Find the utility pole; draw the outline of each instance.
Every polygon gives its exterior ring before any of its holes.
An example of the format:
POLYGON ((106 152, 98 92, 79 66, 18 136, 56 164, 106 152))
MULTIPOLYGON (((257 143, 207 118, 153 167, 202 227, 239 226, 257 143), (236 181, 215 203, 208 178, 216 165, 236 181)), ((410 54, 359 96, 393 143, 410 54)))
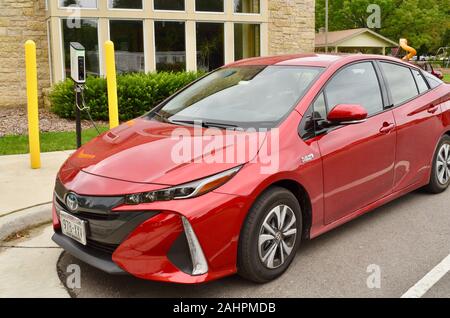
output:
POLYGON ((329 18, 328 17, 329 11, 328 0, 326 0, 325 3, 325 53, 328 53, 328 28, 329 30, 328 22, 329 18))

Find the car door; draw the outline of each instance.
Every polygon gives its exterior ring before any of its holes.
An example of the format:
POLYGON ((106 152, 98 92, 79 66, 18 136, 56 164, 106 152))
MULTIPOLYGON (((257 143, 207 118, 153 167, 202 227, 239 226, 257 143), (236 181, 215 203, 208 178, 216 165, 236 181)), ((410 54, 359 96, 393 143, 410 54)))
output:
POLYGON ((442 128, 441 121, 439 117, 441 110, 439 106, 439 102, 434 100, 431 92, 425 79, 419 70, 395 63, 380 61, 379 64, 388 87, 391 103, 394 105, 393 112, 397 127, 396 165, 395 166, 394 191, 399 191, 417 183, 427 181, 431 168, 432 157, 434 153, 442 128))
POLYGON ((368 117, 366 121, 358 124, 351 124, 320 131, 320 123, 318 123, 320 137, 318 142, 323 162, 323 175, 325 223, 329 224, 342 218, 353 212, 370 204, 391 193, 393 186, 396 141, 394 116, 391 110, 385 109, 385 104, 382 92, 383 87, 379 79, 374 62, 366 61, 349 65, 342 69, 330 80, 314 103, 314 111, 318 117, 320 112, 329 111, 339 104, 357 104, 363 106, 368 111, 368 117))

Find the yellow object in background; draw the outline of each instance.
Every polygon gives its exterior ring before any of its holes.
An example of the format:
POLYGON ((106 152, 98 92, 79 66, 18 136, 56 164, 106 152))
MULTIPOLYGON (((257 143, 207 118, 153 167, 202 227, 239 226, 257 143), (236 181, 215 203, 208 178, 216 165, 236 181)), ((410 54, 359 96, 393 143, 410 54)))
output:
POLYGON ((105 50, 106 76, 107 82, 108 98, 109 110, 109 114, 110 130, 118 126, 119 126, 118 103, 117 90, 116 69, 115 60, 114 45, 112 41, 106 41, 104 46, 105 50))
POLYGON ((30 157, 31 169, 38 169, 41 167, 40 150, 39 122, 38 109, 38 93, 37 74, 36 51, 36 45, 34 41, 28 40, 25 44, 26 72, 27 91, 28 123, 30 157))
POLYGON ((407 39, 400 39, 400 47, 408 53, 404 58, 403 56, 403 60, 408 61, 412 59, 413 57, 417 55, 417 51, 413 48, 409 46, 408 47, 408 43, 407 39))

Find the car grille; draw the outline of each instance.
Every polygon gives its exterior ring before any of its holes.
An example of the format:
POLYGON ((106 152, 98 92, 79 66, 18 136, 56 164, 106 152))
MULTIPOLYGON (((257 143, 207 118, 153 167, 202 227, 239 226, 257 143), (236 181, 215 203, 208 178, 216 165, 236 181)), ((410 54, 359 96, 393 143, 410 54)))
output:
POLYGON ((69 211, 63 199, 68 192, 58 179, 55 188, 55 193, 54 200, 56 212, 58 216, 60 211, 66 212, 87 222, 87 246, 84 248, 91 249, 112 255, 118 247, 130 234, 134 229, 144 222, 160 213, 159 211, 130 211, 112 212, 113 208, 119 205, 123 202, 123 198, 119 197, 97 197, 77 195, 79 202, 79 208, 75 211, 69 211))

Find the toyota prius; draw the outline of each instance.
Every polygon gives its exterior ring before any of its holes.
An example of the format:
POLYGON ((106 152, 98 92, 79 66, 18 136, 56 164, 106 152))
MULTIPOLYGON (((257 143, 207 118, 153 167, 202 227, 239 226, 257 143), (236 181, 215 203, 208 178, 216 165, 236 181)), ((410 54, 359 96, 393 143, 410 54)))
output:
POLYGON ((203 77, 162 102, 148 113, 99 136, 74 153, 62 166, 57 176, 53 204, 54 241, 75 257, 110 274, 127 274, 147 280, 192 284, 206 282, 237 273, 248 280, 260 283, 271 281, 286 272, 294 257, 308 257, 301 254, 302 242, 312 239, 420 187, 433 194, 445 191, 450 183, 450 86, 416 66, 394 58, 372 55, 323 55, 309 54, 247 59, 223 67, 203 77))

